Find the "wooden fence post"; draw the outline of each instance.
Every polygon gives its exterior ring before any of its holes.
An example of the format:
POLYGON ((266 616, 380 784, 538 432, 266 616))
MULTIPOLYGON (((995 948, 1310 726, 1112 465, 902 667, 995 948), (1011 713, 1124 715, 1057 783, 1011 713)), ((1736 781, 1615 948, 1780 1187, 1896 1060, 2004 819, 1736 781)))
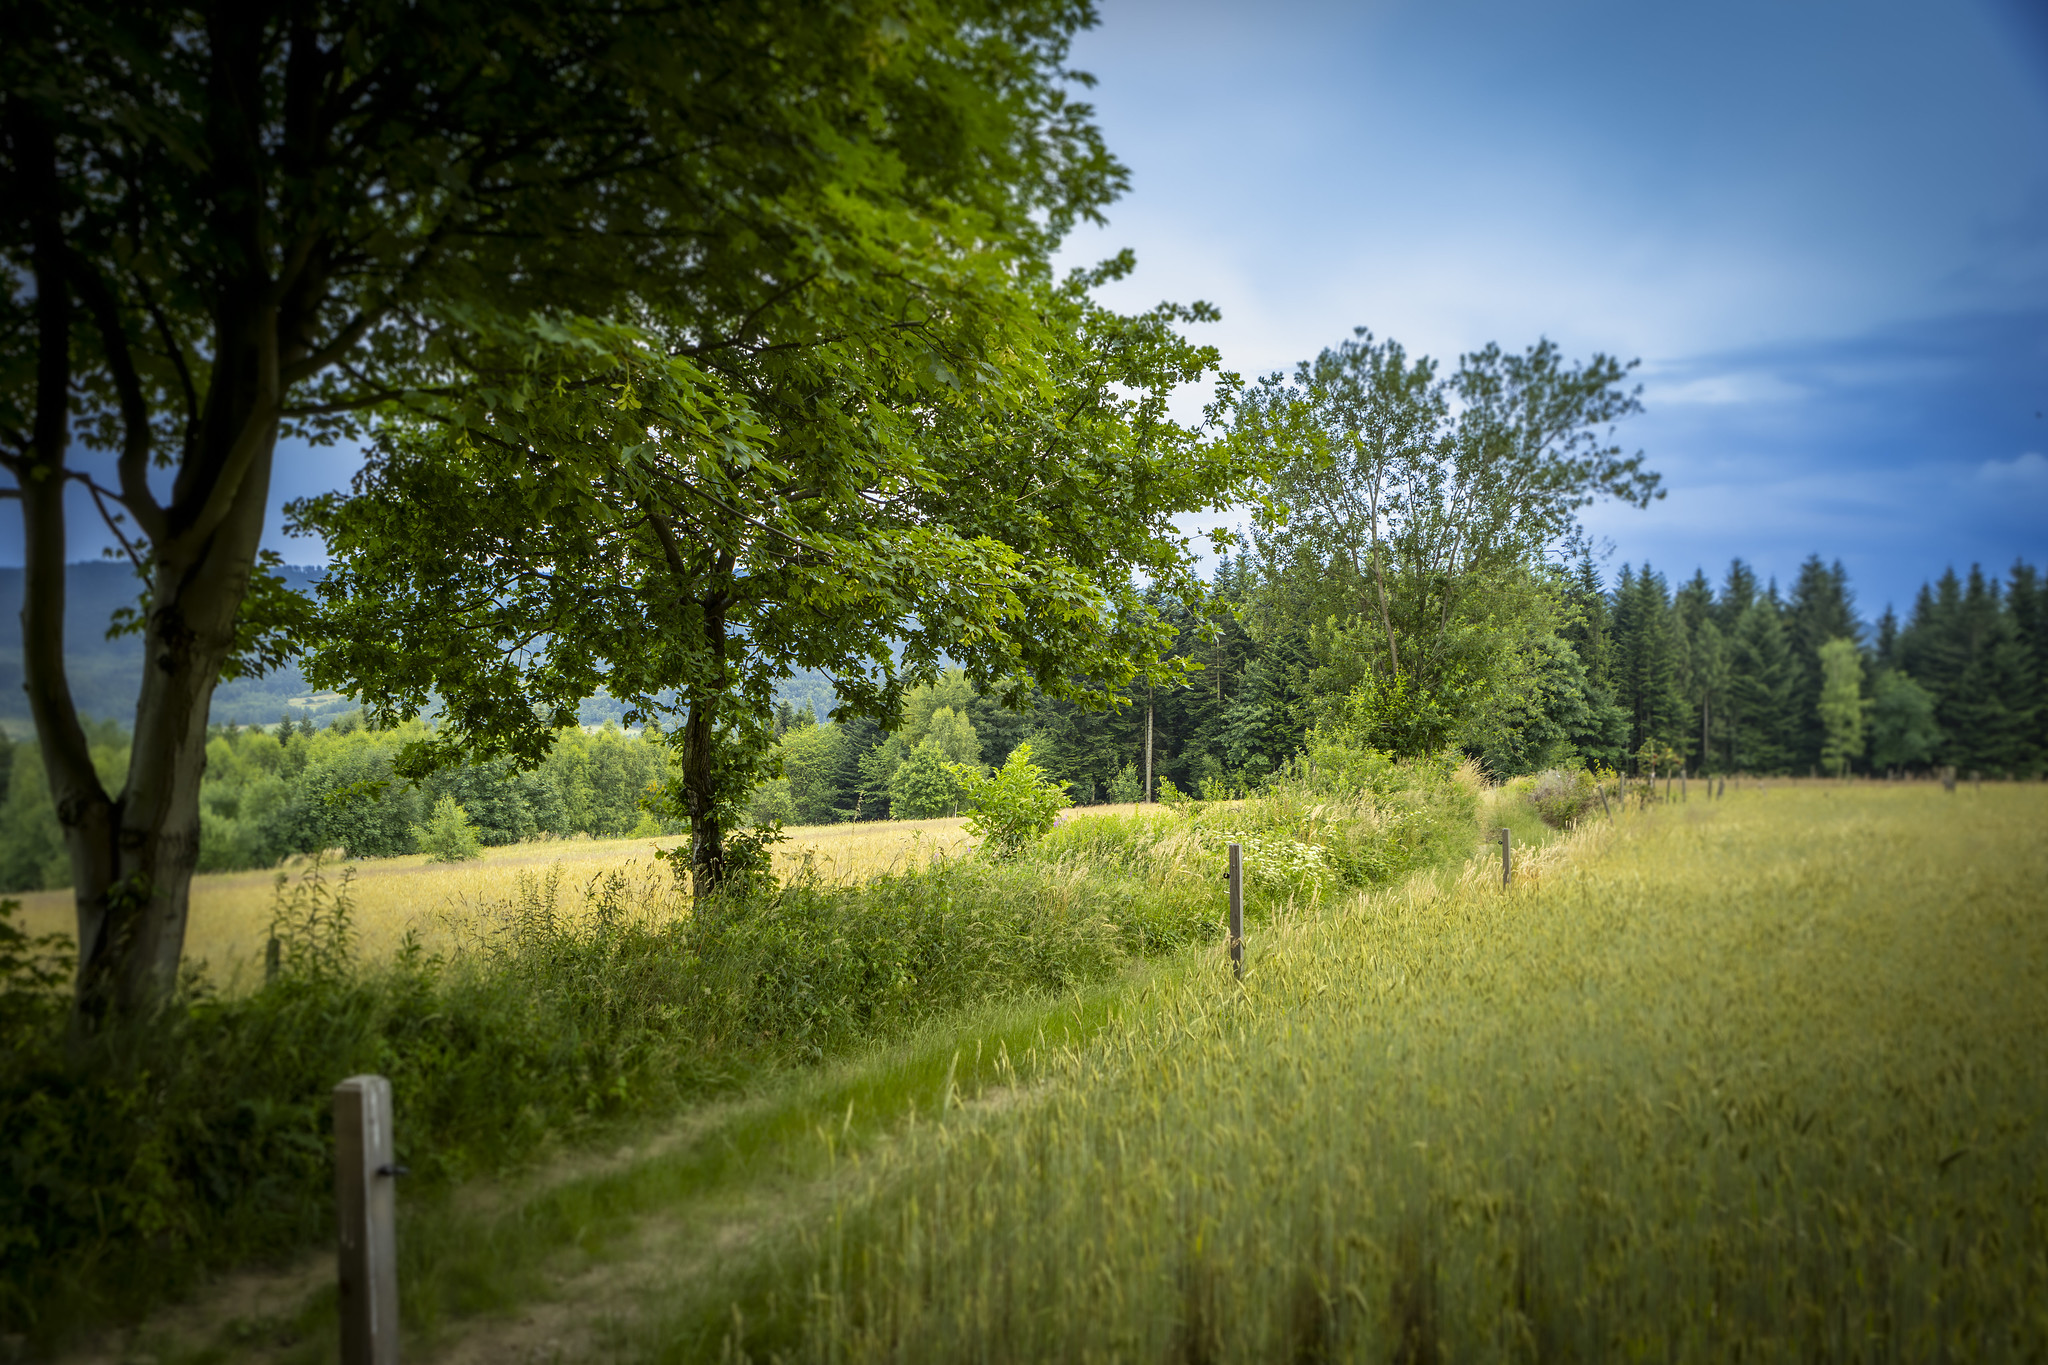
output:
POLYGON ((1502 883, 1504 891, 1510 886, 1512 866, 1511 841, 1511 831, 1504 825, 1500 832, 1502 867, 1502 883))
POLYGON ((359 1075, 340 1082, 333 1091, 336 1152, 335 1174, 339 1240, 339 1298, 342 1365, 399 1365, 398 1304, 395 1245, 395 1177, 404 1172, 394 1161, 390 1081, 379 1075, 359 1075))
POLYGON ((1235 979, 1242 981, 1244 948, 1243 937, 1243 879, 1241 846, 1236 841, 1228 844, 1229 868, 1229 952, 1235 979))
POLYGON ((1605 790, 1604 779, 1595 785, 1600 798, 1604 814, 1612 823, 1613 817, 1613 811, 1609 804, 1605 790))

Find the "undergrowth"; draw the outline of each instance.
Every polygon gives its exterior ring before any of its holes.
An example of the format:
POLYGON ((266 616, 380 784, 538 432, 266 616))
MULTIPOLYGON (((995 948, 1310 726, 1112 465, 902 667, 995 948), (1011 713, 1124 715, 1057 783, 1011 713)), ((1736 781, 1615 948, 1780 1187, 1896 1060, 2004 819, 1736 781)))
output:
POLYGON ((331 1234, 331 1087, 347 1075, 385 1074, 394 1088, 399 1160, 413 1171, 410 1200, 474 1175, 526 1165, 623 1117, 665 1110, 898 1033, 977 999, 1061 991, 1109 977, 1126 963, 1218 936, 1226 902, 1224 843, 1244 844, 1256 917, 1471 850, 1475 783, 1444 764, 1375 768, 1370 783, 1296 774, 1257 798, 1152 815, 1071 818, 1034 846, 1004 861, 968 855, 842 887, 802 871, 782 884, 691 906, 667 876, 614 873, 566 890, 557 875, 523 879, 512 898, 478 907, 458 948, 433 954, 411 939, 389 963, 367 964, 353 951, 351 875, 314 864, 295 882, 279 877, 273 926, 276 970, 252 990, 222 994, 194 973, 160 1013, 84 1040, 69 1034, 61 942, 27 940, 0 911, 0 1330, 47 1347, 84 1325, 131 1318, 221 1268, 289 1256, 331 1234))

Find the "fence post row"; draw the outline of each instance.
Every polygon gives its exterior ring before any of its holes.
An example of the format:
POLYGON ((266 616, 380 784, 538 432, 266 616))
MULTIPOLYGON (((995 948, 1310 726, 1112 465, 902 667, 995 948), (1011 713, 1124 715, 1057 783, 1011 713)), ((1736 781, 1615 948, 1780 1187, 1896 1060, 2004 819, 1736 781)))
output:
POLYGON ((1229 870, 1228 874, 1229 896, 1229 953, 1235 979, 1241 981, 1243 976, 1243 881, 1241 848, 1239 843, 1231 841, 1228 845, 1229 870))
POLYGON ((404 1171, 394 1161, 391 1088, 387 1077, 360 1074, 343 1081, 333 1091, 339 1255, 339 1299, 342 1365, 399 1365, 397 1273, 395 1251, 395 1177, 404 1171))

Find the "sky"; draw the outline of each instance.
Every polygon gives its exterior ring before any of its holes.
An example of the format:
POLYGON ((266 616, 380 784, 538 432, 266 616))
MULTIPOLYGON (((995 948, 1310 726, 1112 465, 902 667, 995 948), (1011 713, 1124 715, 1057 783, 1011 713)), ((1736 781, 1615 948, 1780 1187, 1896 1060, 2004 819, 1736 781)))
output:
MULTIPOLYGON (((1212 301, 1224 320, 1195 330, 1246 376, 1287 368, 1365 327, 1446 362, 1491 340, 1518 350, 1546 336, 1580 359, 1598 351, 1638 361, 1644 411, 1617 434, 1663 475, 1668 496, 1649 510, 1596 506, 1587 526, 1609 549, 1605 570, 1647 562, 1676 580, 1702 567, 1717 580, 1735 555, 1786 583, 1809 553, 1843 561, 1867 618, 1947 568, 2048 561, 2048 191, 2048 9, 2038 0, 1812 0, 1696 6, 1458 0, 1260 4, 1108 0, 1073 54, 1112 150, 1131 170, 1131 191, 1065 248, 1072 265, 1134 248, 1139 269, 1105 296, 1131 309, 1166 299, 1212 301)), ((286 443, 279 452, 272 502, 345 484, 353 456, 286 443)), ((293 563, 319 562, 317 544, 282 538, 274 509, 270 541, 293 563)), ((0 564, 20 564, 19 525, 0 517, 0 564)), ((89 556, 102 538, 82 506, 74 544, 89 556)))
POLYGON ((1668 496, 1647 512, 1611 505, 1590 511, 1588 527, 1612 548, 1606 569, 1647 561, 1670 577, 1721 576, 1734 555, 1787 583, 1809 553, 1842 560, 1869 618, 1947 567, 2048 559, 2048 313, 2048 23, 2015 0, 1675 5, 1465 2, 1240 4, 1106 0, 1101 21, 1075 48, 1110 146, 1131 170, 1132 191, 1067 248, 1074 261, 1134 248, 1140 268, 1107 296, 1124 307, 1198 297, 1219 305, 1224 320, 1197 333, 1247 376, 1287 368, 1365 326, 1448 363, 1491 340, 1518 350, 1547 335, 1576 358, 1600 351, 1638 361, 1644 411, 1617 434, 1663 475, 1668 496))

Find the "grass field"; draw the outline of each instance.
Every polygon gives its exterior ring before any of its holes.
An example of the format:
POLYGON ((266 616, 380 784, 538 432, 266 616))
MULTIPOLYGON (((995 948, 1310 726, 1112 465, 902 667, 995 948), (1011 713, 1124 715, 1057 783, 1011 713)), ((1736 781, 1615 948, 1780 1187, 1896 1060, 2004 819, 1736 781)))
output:
MULTIPOLYGON (((654 850, 685 842, 684 839, 544 840, 486 849, 479 859, 457 864, 432 864, 422 855, 341 863, 353 871, 359 952, 372 961, 388 957, 412 930, 432 949, 453 940, 485 908, 511 899, 521 877, 544 877, 558 868, 564 889, 574 889, 616 870, 638 879, 669 880, 668 866, 654 859, 654 850)), ((792 828, 776 852, 777 871, 788 873, 808 855, 827 881, 844 881, 927 861, 937 850, 956 851, 969 844, 960 818, 792 828)), ((276 870, 195 876, 186 960, 205 964, 216 981, 225 986, 262 959, 275 895, 276 870)), ((22 893, 21 925, 35 933, 71 933, 76 920, 69 890, 22 893)), ((284 869, 290 875, 303 869, 302 858, 284 869)))
MULTIPOLYGON (((1810 784, 1651 809, 1525 851, 1506 893, 1491 856, 1388 892, 1299 910, 1258 931, 1241 990, 1211 944, 1061 997, 997 1000, 927 1024, 913 1035, 621 1137, 618 1147, 403 1211, 403 1292, 414 1360, 911 1360, 2042 1359, 2048 1348, 2048 858, 2048 787, 2000 785, 1972 791, 1810 784)), ((136 1335, 163 1360, 333 1358, 325 1259, 267 1280, 239 1279, 187 1311, 178 1332, 136 1335)))
POLYGON ((685 1359, 737 1346, 758 1358, 857 1360, 2040 1359, 2048 1340, 2048 994, 2048 792, 2036 785, 1967 792, 1818 786, 1688 803, 1586 831, 1574 856, 1539 857, 1505 895, 1476 867, 1452 887, 1430 885, 1291 920, 1255 946, 1242 992, 1207 961, 1150 981, 1088 1045, 1053 1057, 1031 1103, 878 1150, 833 1212, 725 1301, 655 1315, 628 1336, 628 1358, 685 1359))

